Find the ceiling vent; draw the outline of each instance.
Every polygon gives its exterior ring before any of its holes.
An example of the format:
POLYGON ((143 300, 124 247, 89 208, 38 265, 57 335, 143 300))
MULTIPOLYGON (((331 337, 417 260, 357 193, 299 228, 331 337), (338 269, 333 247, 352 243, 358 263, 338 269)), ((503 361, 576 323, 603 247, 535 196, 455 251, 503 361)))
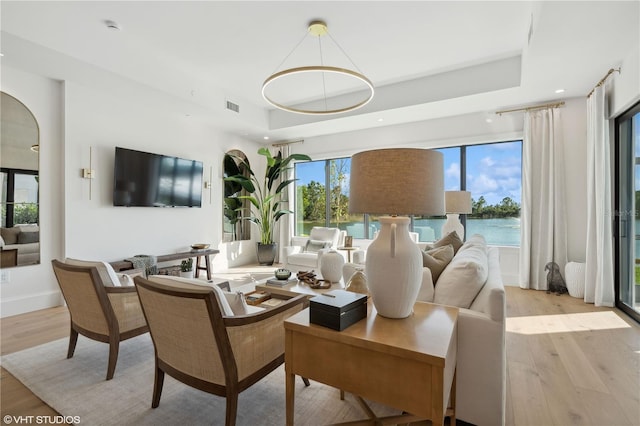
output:
POLYGON ((226 108, 229 110, 239 113, 239 109, 240 109, 239 105, 227 100, 226 103, 226 108))

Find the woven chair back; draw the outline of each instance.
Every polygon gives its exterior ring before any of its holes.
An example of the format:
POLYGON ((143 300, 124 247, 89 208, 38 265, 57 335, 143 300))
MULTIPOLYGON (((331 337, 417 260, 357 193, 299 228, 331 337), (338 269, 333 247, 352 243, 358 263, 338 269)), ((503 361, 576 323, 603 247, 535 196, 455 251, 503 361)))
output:
POLYGON ((108 305, 108 299, 100 280, 96 267, 82 267, 67 265, 54 259, 52 263, 54 272, 73 321, 78 326, 92 332, 104 335, 109 335, 109 322, 107 318, 108 313, 105 313, 105 305, 108 305))
POLYGON ((214 316, 222 328, 222 317, 212 289, 187 289, 169 286, 145 280, 137 280, 136 284, 140 300, 156 350, 158 358, 172 367, 190 376, 212 383, 225 385, 225 375, 214 330, 214 316))

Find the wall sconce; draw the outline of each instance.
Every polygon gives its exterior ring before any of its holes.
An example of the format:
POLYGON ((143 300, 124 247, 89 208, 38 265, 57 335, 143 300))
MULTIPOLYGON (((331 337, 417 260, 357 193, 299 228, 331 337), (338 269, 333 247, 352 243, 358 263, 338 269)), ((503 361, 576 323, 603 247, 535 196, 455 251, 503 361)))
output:
POLYGON ((85 179, 89 179, 89 200, 93 199, 92 198, 92 185, 91 181, 95 178, 95 171, 92 167, 92 147, 89 147, 89 168, 82 168, 81 171, 81 177, 85 179))

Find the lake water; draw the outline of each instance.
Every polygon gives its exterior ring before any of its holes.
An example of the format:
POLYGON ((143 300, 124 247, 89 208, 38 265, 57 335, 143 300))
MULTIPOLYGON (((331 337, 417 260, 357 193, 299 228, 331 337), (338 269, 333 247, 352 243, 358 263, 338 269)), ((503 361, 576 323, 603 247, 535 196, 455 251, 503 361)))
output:
MULTIPOLYGON (((467 219, 466 230, 466 235, 470 236, 477 233, 483 235, 489 244, 493 245, 512 246, 520 246, 520 218, 503 218, 501 219, 467 219)), ((420 241, 434 241, 441 238, 441 228, 447 219, 422 219, 414 221, 414 231, 419 233, 420 241)), ((347 231, 347 233, 357 239, 364 238, 364 225, 360 222, 343 222, 338 225, 339 228, 347 231)), ((307 222, 303 224, 303 235, 308 235, 312 226, 324 226, 324 224, 307 222)), ((375 231, 379 228, 379 223, 375 222, 370 224, 370 239, 375 231)), ((330 226, 337 226, 334 223, 330 226)))

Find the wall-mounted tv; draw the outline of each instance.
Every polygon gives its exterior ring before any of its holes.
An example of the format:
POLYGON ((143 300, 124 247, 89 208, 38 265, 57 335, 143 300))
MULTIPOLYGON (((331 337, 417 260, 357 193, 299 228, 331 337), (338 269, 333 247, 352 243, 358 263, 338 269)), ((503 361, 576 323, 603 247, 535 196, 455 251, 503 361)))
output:
POLYGON ((198 161, 116 147, 115 149, 113 206, 142 207, 201 207, 203 176, 203 163, 198 161))

